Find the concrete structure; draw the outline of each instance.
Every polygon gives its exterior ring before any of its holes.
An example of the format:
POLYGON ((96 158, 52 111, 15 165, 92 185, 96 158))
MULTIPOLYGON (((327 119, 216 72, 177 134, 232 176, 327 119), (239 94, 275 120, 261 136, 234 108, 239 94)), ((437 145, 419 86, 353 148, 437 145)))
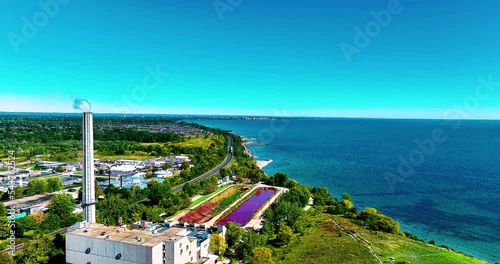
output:
POLYGON ((93 151, 94 151, 93 128, 93 116, 91 112, 83 112, 83 164, 82 197, 83 219, 89 223, 96 223, 95 200, 95 191, 94 160, 94 156, 93 151))
POLYGON ((157 171, 152 174, 155 176, 161 178, 171 177, 173 176, 173 172, 169 170, 159 170, 161 171, 157 171))
POLYGON ((208 253, 210 230, 179 227, 168 227, 168 224, 160 224, 152 225, 144 229, 129 229, 124 226, 120 227, 114 226, 107 226, 100 224, 80 222, 69 228, 66 237, 66 262, 74 264, 83 264, 94 263, 103 264, 112 263, 135 264, 141 263, 160 264, 182 264, 188 262, 197 262, 209 264, 214 263, 214 257, 209 257, 208 253))
POLYGON ((134 175, 137 170, 136 166, 130 165, 117 165, 119 166, 114 166, 110 168, 110 170, 111 176, 124 175, 134 175))

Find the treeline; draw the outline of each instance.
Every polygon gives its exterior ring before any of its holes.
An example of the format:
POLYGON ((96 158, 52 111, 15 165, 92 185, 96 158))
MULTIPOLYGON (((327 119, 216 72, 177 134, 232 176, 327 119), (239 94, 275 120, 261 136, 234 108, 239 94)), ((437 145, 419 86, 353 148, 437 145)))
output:
MULTIPOLYGON (((13 257, 7 254, 0 253, 0 263, 64 263, 65 259, 65 244, 63 235, 47 235, 64 227, 70 226, 81 219, 81 214, 73 214, 75 206, 75 200, 70 196, 66 194, 58 194, 52 196, 49 204, 47 213, 40 212, 36 212, 24 217, 15 220, 15 226, 13 229, 7 219, 7 212, 4 205, 0 203, 0 239, 7 239, 14 233, 16 244, 23 243, 23 251, 18 253, 13 257)), ((0 243, 0 249, 6 249, 8 243, 0 243)))
MULTIPOLYGON (((14 197, 17 199, 20 198, 33 195, 53 192, 63 190, 63 185, 62 180, 58 177, 51 177, 49 178, 37 178, 31 179, 26 187, 15 187, 13 190, 14 197)), ((0 192, 1 200, 8 200, 10 195, 8 192, 0 192)))
MULTIPOLYGON (((5 115, 0 115, 0 157, 7 157, 9 150, 15 150, 18 157, 33 158, 37 155, 45 155, 60 156, 64 154, 68 157, 73 158, 75 153, 81 151, 82 125, 82 119, 81 115, 63 115, 59 116, 45 115, 5 115)), ((162 117, 131 117, 127 118, 117 117, 108 117, 96 115, 94 119, 94 137, 96 141, 126 141, 144 143, 151 143, 181 142, 185 136, 170 132, 153 133, 143 129, 138 129, 133 127, 140 125, 167 124, 173 124, 178 121, 162 117)))

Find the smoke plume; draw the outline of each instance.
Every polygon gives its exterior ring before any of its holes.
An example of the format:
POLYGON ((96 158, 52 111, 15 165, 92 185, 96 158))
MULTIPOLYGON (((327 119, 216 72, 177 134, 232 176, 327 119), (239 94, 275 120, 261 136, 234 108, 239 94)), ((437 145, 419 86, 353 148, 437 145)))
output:
POLYGON ((91 110, 91 105, 87 100, 79 98, 76 98, 73 103, 73 108, 77 110, 79 110, 83 112, 90 112, 91 110))

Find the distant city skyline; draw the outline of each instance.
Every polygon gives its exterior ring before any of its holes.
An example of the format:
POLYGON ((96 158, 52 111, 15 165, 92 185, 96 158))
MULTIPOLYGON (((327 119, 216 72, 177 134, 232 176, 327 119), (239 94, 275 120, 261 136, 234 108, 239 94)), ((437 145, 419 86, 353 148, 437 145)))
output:
POLYGON ((74 98, 84 98, 92 102, 92 110, 97 113, 147 114, 186 114, 282 116, 401 118, 500 119, 500 37, 497 33, 497 15, 500 11, 500 4, 492 0, 479 3, 462 0, 449 4, 445 1, 418 0, 352 1, 339 3, 333 1, 270 3, 262 0, 245 1, 233 6, 214 6, 213 1, 199 1, 185 0, 172 3, 161 0, 118 2, 44 0, 40 2, 0 2, 1 23, 0 30, 0 68, 3 74, 0 80, 0 112, 79 112, 71 108, 74 98))

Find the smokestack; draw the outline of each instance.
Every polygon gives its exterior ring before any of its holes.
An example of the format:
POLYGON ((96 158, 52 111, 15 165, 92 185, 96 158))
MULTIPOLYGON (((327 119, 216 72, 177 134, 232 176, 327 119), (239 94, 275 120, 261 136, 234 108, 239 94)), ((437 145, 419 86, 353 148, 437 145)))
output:
POLYGON ((93 116, 92 112, 84 112, 83 115, 83 182, 82 190, 83 196, 82 202, 83 214, 83 220, 85 220, 89 223, 96 223, 95 200, 95 187, 94 164, 94 157, 93 152, 94 148, 93 129, 93 116))

